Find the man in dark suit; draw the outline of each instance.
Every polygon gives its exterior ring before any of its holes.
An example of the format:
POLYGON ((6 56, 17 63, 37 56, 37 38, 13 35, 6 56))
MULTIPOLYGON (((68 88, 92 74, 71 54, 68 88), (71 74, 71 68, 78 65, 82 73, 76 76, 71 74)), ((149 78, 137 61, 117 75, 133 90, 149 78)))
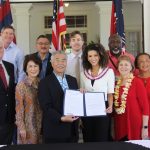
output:
POLYGON ((50 44, 48 37, 45 35, 40 35, 36 40, 36 48, 37 52, 29 55, 32 55, 38 59, 40 59, 42 62, 42 68, 39 76, 40 78, 41 79, 42 79, 47 76, 51 74, 53 70, 51 64, 50 59, 51 61, 51 53, 49 52, 50 44))
POLYGON ((54 70, 52 74, 48 76, 40 82, 39 87, 39 92, 38 96, 41 107, 43 111, 43 130, 44 142, 46 143, 67 142, 77 142, 78 140, 78 117, 72 116, 73 115, 64 116, 63 113, 63 104, 64 92, 66 88, 72 89, 76 89, 78 88, 76 79, 70 75, 66 75, 64 74, 66 67, 67 62, 67 58, 66 54, 62 51, 58 51, 54 53, 53 52, 51 59, 52 66, 54 70))
POLYGON ((2 60, 4 53, 4 44, 1 38, 0 39, 0 145, 6 145, 11 144, 12 140, 13 132, 14 128, 15 116, 15 92, 14 75, 14 68, 13 64, 9 63, 10 62, 4 61, 2 60))

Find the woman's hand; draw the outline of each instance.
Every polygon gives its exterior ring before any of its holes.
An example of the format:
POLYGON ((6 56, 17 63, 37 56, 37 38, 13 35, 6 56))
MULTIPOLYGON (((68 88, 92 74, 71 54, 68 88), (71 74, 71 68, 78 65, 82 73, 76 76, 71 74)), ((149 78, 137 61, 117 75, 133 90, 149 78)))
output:
POLYGON ((142 132, 141 135, 142 137, 140 138, 144 139, 148 139, 148 128, 142 128, 142 132))
POLYGON ((87 90, 82 88, 80 88, 80 92, 83 93, 87 92, 87 90))
POLYGON ((70 123, 78 119, 80 117, 78 117, 71 115, 65 115, 67 116, 62 116, 61 119, 62 122, 70 122, 70 123))
POLYGON ((108 108, 106 110, 107 113, 112 113, 113 109, 113 94, 111 93, 109 93, 107 94, 108 98, 108 108))
POLYGON ((112 109, 113 111, 112 106, 109 106, 106 110, 107 113, 112 113, 112 109))
POLYGON ((26 130, 20 130, 19 132, 22 142, 22 144, 26 144, 26 138, 27 134, 26 136, 26 130))

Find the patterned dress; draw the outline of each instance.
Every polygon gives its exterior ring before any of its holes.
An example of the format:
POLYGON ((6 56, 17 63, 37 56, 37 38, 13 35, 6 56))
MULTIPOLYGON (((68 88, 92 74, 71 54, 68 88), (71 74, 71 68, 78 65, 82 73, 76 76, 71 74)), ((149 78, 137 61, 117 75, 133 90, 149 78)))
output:
POLYGON ((16 87, 16 116, 17 134, 17 143, 20 144, 37 144, 41 142, 41 127, 42 113, 39 104, 37 96, 37 93, 39 80, 37 78, 33 83, 27 76, 24 81, 20 82, 16 87), (24 130, 26 131, 26 138, 25 142, 23 142, 20 136, 20 131, 21 131, 24 130))

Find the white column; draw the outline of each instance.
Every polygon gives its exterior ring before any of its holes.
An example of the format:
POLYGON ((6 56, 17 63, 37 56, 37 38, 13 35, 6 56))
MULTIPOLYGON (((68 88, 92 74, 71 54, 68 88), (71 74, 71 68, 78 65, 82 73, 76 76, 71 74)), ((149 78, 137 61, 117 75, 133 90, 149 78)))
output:
POLYGON ((100 37, 100 41, 102 45, 103 43, 103 45, 107 50, 108 48, 108 39, 110 35, 110 30, 111 20, 111 16, 112 2, 110 1, 106 1, 108 2, 96 2, 96 6, 98 6, 100 10, 99 11, 100 22, 100 26, 99 31, 98 30, 100 37))
POLYGON ((150 17, 149 13, 150 5, 150 0, 143 0, 143 4, 144 18, 144 51, 150 54, 150 17))
POLYGON ((13 4, 11 5, 13 10, 13 17, 15 21, 14 23, 16 38, 17 44, 24 52, 24 54, 29 54, 30 52, 29 43, 30 45, 29 41, 30 43, 29 36, 29 26, 30 22, 29 18, 30 16, 29 11, 32 6, 32 3, 28 3, 26 4, 13 4))

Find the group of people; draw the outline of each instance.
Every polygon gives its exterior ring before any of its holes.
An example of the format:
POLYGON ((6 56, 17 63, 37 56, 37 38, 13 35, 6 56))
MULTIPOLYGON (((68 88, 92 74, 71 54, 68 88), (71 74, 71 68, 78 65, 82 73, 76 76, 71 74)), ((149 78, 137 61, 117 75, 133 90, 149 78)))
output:
POLYGON ((24 56, 21 50, 13 43, 14 35, 14 27, 9 26, 2 28, 0 42, 0 127, 0 144, 11 144, 15 133, 15 125, 17 129, 17 144, 33 144, 46 143, 69 142, 78 142, 79 138, 79 126, 82 128, 83 142, 95 142, 115 140, 119 141, 143 139, 148 139, 150 136, 150 122, 149 118, 150 114, 149 107, 150 109, 150 55, 146 53, 141 53, 137 55, 135 59, 130 53, 122 51, 122 45, 120 36, 116 34, 110 36, 108 41, 109 51, 105 50, 102 44, 98 43, 91 43, 83 48, 84 42, 83 36, 79 31, 75 31, 70 34, 70 46, 72 50, 70 54, 67 54, 63 51, 57 51, 51 54, 49 51, 50 43, 49 39, 44 35, 40 35, 36 40, 36 51, 38 52, 24 56), (106 116, 82 117, 71 115, 63 115, 63 101, 66 88, 67 89, 72 89, 79 90, 82 92, 105 92, 106 116))

